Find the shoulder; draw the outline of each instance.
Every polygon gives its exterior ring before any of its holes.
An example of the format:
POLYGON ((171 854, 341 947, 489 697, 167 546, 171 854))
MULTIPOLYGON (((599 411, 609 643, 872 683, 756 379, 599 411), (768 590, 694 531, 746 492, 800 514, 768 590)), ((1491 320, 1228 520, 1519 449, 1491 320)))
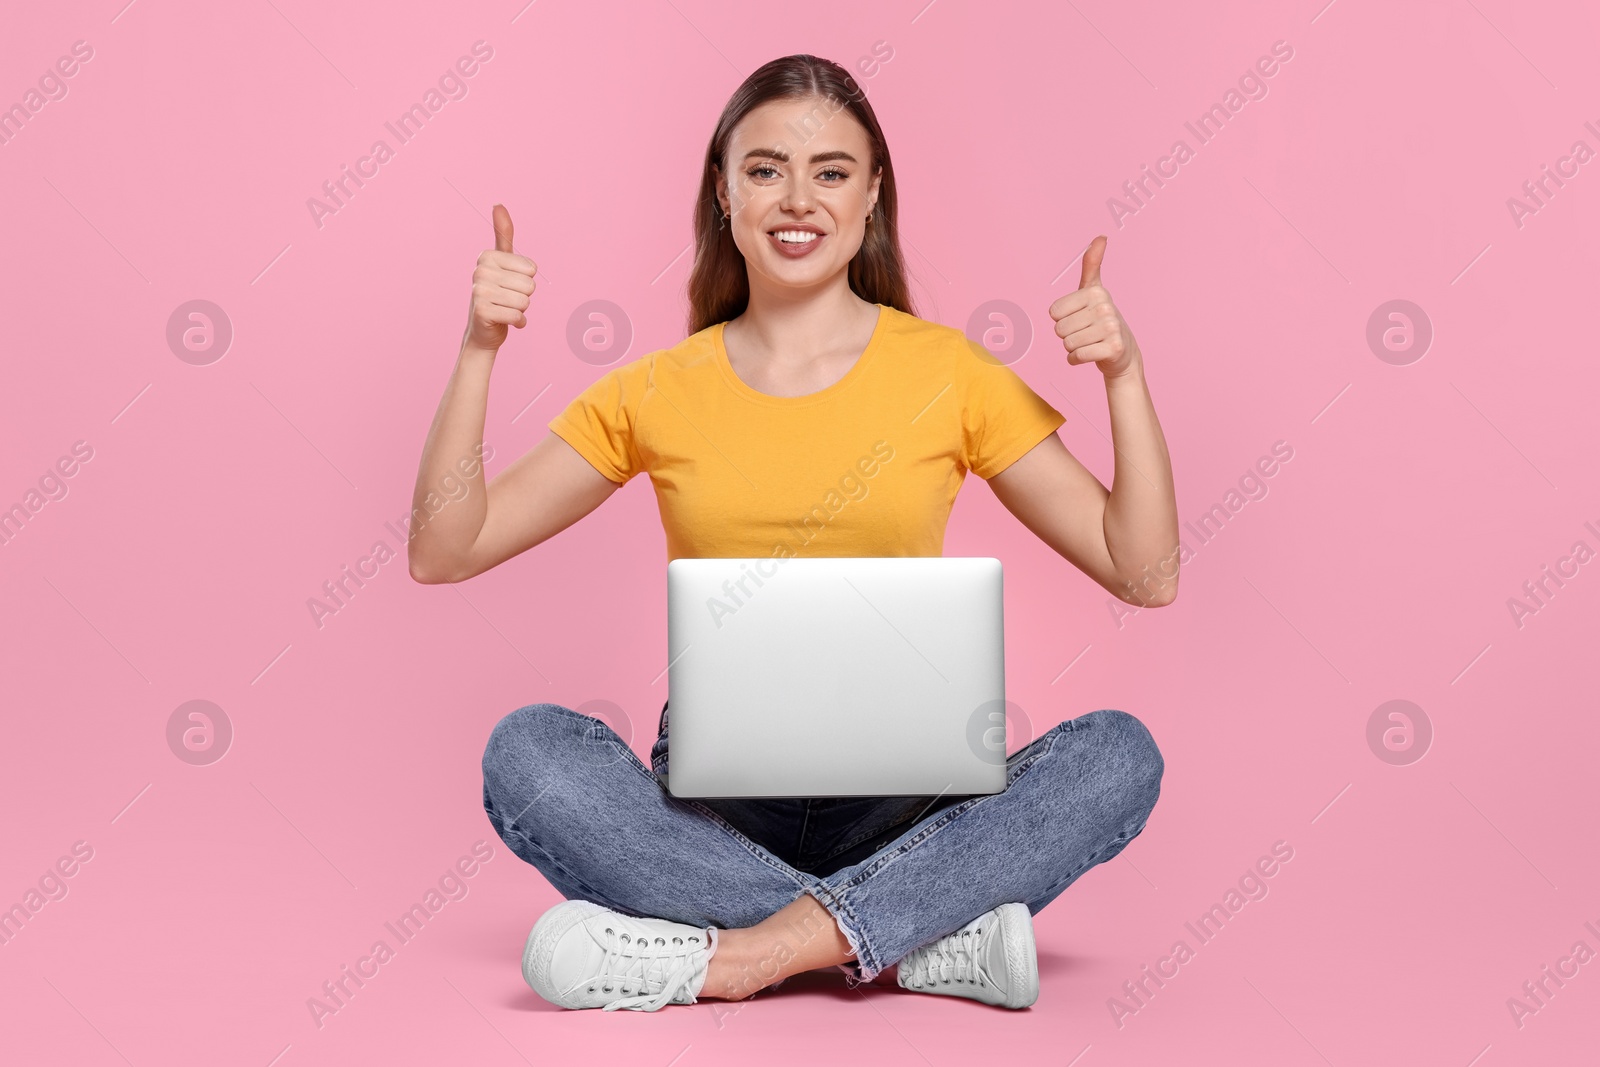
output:
POLYGON ((884 318, 881 326, 887 339, 935 347, 942 350, 957 351, 970 343, 962 331, 954 327, 928 320, 888 305, 881 305, 884 318))
POLYGON ((620 393, 622 398, 637 401, 662 382, 681 381, 715 369, 712 327, 690 336, 670 347, 652 350, 632 359, 606 367, 592 383, 590 389, 620 393))
POLYGON ((915 359, 922 365, 934 367, 946 373, 958 375, 970 375, 985 367, 1005 367, 1003 363, 980 343, 971 339, 959 328, 928 320, 884 304, 885 348, 915 359))
POLYGON ((670 347, 658 350, 645 358, 653 360, 654 367, 659 373, 676 374, 691 373, 699 370, 714 369, 716 331, 720 330, 720 323, 703 329, 683 339, 670 347))
POLYGON ((649 387, 659 381, 692 378, 700 374, 715 372, 715 349, 714 332, 717 327, 712 326, 691 335, 669 347, 653 350, 628 362, 615 366, 608 372, 629 383, 649 387))

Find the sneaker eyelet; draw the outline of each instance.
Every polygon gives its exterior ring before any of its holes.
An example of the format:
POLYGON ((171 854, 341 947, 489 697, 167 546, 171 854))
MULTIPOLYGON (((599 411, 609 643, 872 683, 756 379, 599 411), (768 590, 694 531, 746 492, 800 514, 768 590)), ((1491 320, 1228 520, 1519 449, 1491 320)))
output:
POLYGON ((701 940, 696 936, 691 935, 688 940, 692 943, 697 943, 701 940))
POLYGON ((613 929, 609 927, 605 928, 605 933, 609 935, 614 933, 613 929))
POLYGON ((601 990, 608 993, 613 991, 613 987, 609 986, 603 986, 601 990))
POLYGON ((675 936, 672 938, 672 942, 679 945, 683 944, 682 938, 675 936))
POLYGON ((657 936, 654 940, 655 944, 664 946, 666 943, 665 939, 657 936))

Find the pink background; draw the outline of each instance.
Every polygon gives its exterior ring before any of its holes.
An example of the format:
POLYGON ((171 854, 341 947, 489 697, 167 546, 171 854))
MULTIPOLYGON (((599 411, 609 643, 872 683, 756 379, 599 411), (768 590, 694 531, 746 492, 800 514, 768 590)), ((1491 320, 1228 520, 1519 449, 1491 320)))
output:
POLYGON ((1519 1028, 1506 1002, 1581 940, 1600 952, 1600 869, 1594 851, 1596 562, 1518 627, 1506 602, 1580 540, 1600 550, 1592 312, 1600 162, 1590 162, 1520 227, 1506 202, 1600 123, 1594 18, 1577 2, 1294 3, 1029 5, 824 2, 763 14, 747 3, 244 4, 108 2, 17 7, 0 38, 0 104, 20 99, 80 39, 94 55, 0 152, 4 214, 0 506, 15 504, 80 439, 94 455, 0 552, 5 692, 0 903, 17 902, 79 840, 94 854, 0 951, 0 1059, 15 1063, 797 1063, 832 1054, 943 1067, 994 1051, 1050 1063, 1540 1064, 1593 1058, 1600 963, 1590 962, 1519 1028), (587 300, 614 300, 632 321, 630 359, 681 340, 690 212, 705 142, 731 90, 768 58, 808 50, 854 67, 879 41, 892 57, 860 72, 896 160, 917 312, 956 327, 994 298, 1026 308, 1037 338, 1016 369, 1069 417, 1061 437, 1105 482, 1113 469, 1101 376, 1066 364, 1045 309, 1078 282, 1077 254, 1097 232, 1111 235, 1103 277, 1142 344, 1187 523, 1198 519, 1280 440, 1295 453, 1185 569, 1177 603, 1116 624, 1106 594, 1020 527, 975 477, 956 505, 946 554, 999 556, 1007 567, 1010 694, 1037 729, 1103 707, 1128 709, 1149 724, 1168 761, 1162 797, 1142 838, 1038 916, 1043 993, 1026 1014, 809 975, 747 1004, 621 1015, 553 1010, 524 986, 516 964, 526 930, 557 894, 495 838, 479 804, 481 746, 496 719, 529 702, 614 701, 643 753, 665 694, 663 538, 646 478, 546 545, 456 589, 415 585, 397 557, 319 629, 306 603, 406 513, 420 448, 462 333, 471 269, 503 200, 543 278, 530 324, 501 353, 487 421, 493 473, 542 437, 546 420, 603 370, 568 347, 567 320, 587 300), (494 857, 344 1008, 318 1028, 306 1004, 480 839, 494 857), (315 225, 305 203, 376 139, 480 38, 494 56, 338 213, 315 225), (224 759, 198 767, 176 758, 165 733, 174 708, 199 698, 222 707, 235 732, 224 759), (1367 346, 1368 316, 1395 298, 1421 306, 1435 334, 1423 359, 1393 366, 1367 346), (235 334, 221 360, 192 366, 167 345, 168 317, 195 298, 221 306, 235 334), (1368 747, 1368 718, 1395 698, 1419 705, 1434 731, 1424 759, 1393 766, 1368 747), (1280 39, 1295 53, 1209 145, 1184 130, 1280 39), (1185 931, 1279 840, 1295 855, 1209 945, 1185 931), (1118 228, 1105 202, 1182 136, 1196 156, 1118 228), (1196 956, 1119 1028, 1107 1002, 1183 937, 1196 956))

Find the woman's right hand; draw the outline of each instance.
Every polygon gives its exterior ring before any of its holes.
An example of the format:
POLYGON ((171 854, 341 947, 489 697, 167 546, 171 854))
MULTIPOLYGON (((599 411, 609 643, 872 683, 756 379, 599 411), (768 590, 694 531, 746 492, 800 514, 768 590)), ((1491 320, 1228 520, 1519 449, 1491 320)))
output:
POLYGON ((462 345, 496 352, 506 339, 509 326, 524 327, 527 322, 525 313, 535 288, 536 263, 512 251, 513 227, 509 212, 499 203, 492 210, 496 246, 481 253, 473 274, 469 319, 462 345))

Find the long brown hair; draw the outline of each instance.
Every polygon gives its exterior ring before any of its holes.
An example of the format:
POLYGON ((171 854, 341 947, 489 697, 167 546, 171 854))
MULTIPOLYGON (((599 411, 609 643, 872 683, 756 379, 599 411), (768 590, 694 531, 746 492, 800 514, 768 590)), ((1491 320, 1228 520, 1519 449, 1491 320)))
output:
MULTIPOLYGON (((753 72, 730 97, 710 139, 705 156, 702 181, 694 212, 696 251, 688 286, 689 307, 687 327, 690 335, 741 314, 748 305, 749 285, 746 261, 733 240, 731 225, 724 223, 717 195, 717 167, 727 173, 726 158, 732 131, 750 111, 770 101, 821 97, 835 110, 848 111, 866 131, 872 149, 869 177, 882 166, 879 194, 860 249, 847 268, 850 288, 862 299, 914 314, 897 235, 897 198, 893 167, 885 139, 872 107, 853 77, 835 62, 807 54, 797 54, 774 59, 753 72)), ((736 176, 727 174, 731 194, 736 176)))

